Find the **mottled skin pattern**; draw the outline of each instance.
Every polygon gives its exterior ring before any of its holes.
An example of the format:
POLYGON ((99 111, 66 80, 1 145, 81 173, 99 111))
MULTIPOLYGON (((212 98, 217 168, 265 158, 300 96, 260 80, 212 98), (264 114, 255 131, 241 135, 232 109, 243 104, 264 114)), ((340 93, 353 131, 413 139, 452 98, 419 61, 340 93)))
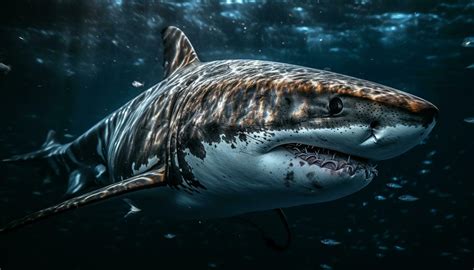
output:
MULTIPOLYGON (((105 186, 14 222, 4 229, 11 229, 41 218, 114 196, 141 189, 167 185, 172 188, 189 194, 206 191, 206 185, 197 179, 185 158, 186 150, 203 161, 206 156, 205 145, 223 141, 233 145, 237 137, 241 141, 246 141, 249 133, 263 131, 263 137, 254 140, 269 140, 275 131, 310 129, 324 128, 336 130, 352 125, 365 125, 372 121, 372 125, 394 126, 402 113, 405 125, 419 124, 422 117, 425 126, 432 122, 435 108, 431 103, 409 94, 374 83, 330 72, 281 63, 251 60, 229 60, 200 63, 194 50, 184 34, 178 28, 170 27, 163 32, 165 51, 165 79, 141 94, 104 119, 84 134, 69 144, 60 145, 50 137, 41 150, 6 160, 11 161, 44 158, 60 174, 78 171, 82 182, 94 176, 95 168, 102 165, 106 170, 105 174, 92 180, 97 186, 105 186), (327 103, 335 96, 343 98, 347 108, 341 114, 334 116, 328 114, 327 103)), ((288 187, 292 179, 286 179, 288 187)))
MULTIPOLYGON (((400 111, 414 112, 413 123, 417 122, 415 115, 425 110, 432 110, 432 105, 428 102, 412 95, 374 83, 330 72, 280 63, 248 60, 229 60, 204 63, 198 66, 180 70, 167 80, 166 87, 177 89, 186 84, 186 90, 179 94, 181 98, 176 105, 176 113, 170 135, 175 143, 170 146, 178 150, 178 164, 174 164, 173 168, 187 168, 182 156, 184 149, 189 148, 192 154, 204 158, 203 144, 221 140, 219 134, 225 134, 230 143, 236 135, 251 131, 259 131, 281 129, 297 129, 321 126, 335 128, 347 125, 341 114, 341 121, 327 118, 326 102, 336 95, 354 99, 354 105, 362 111, 368 108, 376 112, 383 105, 389 104, 394 109, 390 111, 381 110, 378 119, 383 119, 385 125, 390 125, 400 111)), ((352 113, 351 123, 355 123, 353 118, 360 117, 360 124, 367 123, 364 114, 356 112, 352 113)), ((192 173, 184 171, 188 183, 192 183, 192 173)), ((427 123, 433 119, 428 116, 427 123)))

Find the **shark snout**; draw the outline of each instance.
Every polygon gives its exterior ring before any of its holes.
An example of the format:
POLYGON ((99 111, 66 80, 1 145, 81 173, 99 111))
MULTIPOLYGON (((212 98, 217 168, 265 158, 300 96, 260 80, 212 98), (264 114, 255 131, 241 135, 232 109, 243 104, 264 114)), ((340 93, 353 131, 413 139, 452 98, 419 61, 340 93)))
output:
POLYGON ((427 102, 425 107, 416 112, 402 111, 396 114, 398 116, 389 119, 379 118, 375 118, 367 123, 367 136, 363 138, 359 146, 363 156, 375 160, 383 160, 392 158, 401 155, 422 142, 430 133, 437 122, 439 111, 435 106, 427 102))

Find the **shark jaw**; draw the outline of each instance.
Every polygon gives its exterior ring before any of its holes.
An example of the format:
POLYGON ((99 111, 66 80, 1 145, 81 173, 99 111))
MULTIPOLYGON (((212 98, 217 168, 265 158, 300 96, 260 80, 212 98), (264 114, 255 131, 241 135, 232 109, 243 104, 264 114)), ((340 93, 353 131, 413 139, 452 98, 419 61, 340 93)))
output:
POLYGON ((283 145, 287 150, 302 161, 307 162, 309 166, 313 165, 327 169, 343 177, 353 176, 359 172, 364 174, 367 181, 372 180, 378 173, 374 164, 367 159, 360 157, 328 149, 322 148, 316 146, 297 143, 291 143, 283 145))
POLYGON ((201 157, 194 156, 190 149, 185 149, 185 160, 195 178, 206 188, 191 195, 182 206, 208 205, 204 211, 211 216, 226 216, 281 207, 287 207, 331 201, 353 194, 368 185, 377 175, 375 162, 401 155, 425 139, 435 122, 425 127, 421 125, 398 125, 380 127, 376 130, 360 125, 348 125, 343 127, 331 128, 265 129, 258 131, 243 131, 230 136, 223 134, 219 135, 219 140, 203 143, 205 155, 201 157), (223 204, 222 197, 229 207, 221 214, 217 205, 223 204))

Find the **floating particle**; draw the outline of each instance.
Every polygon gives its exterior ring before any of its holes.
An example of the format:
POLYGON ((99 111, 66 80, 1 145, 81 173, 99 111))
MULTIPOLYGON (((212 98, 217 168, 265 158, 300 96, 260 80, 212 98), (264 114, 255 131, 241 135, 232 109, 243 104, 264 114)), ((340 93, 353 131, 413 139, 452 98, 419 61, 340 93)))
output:
POLYGON ((212 268, 216 268, 217 266, 217 264, 212 262, 209 262, 208 265, 208 267, 212 268))
POLYGON ((464 122, 472 124, 474 124, 474 117, 468 117, 464 119, 464 122))
POLYGON ((70 230, 67 228, 59 228, 58 230, 61 232, 67 232, 70 230))
POLYGON ((32 194, 38 196, 44 195, 40 192, 38 191, 37 191, 33 191, 32 194))
POLYGON ((438 192, 437 195, 438 197, 443 198, 451 197, 452 195, 448 193, 438 192))
POLYGON ((421 175, 424 175, 430 173, 431 171, 427 169, 422 169, 417 172, 421 175))
POLYGON ((145 84, 137 81, 133 81, 132 84, 132 86, 136 88, 143 87, 144 85, 145 84))
POLYGON ((464 47, 470 47, 470 48, 474 47, 474 37, 466 37, 463 41, 461 45, 464 47))
POLYGON ((118 45, 118 42, 115 40, 110 41, 116 46, 118 45))
POLYGON ((368 205, 368 202, 362 202, 362 207, 364 207, 368 205))
POLYGON ((138 66, 145 64, 144 63, 144 59, 142 58, 138 58, 133 64, 133 65, 138 66))
POLYGON ((393 181, 398 181, 399 179, 400 178, 395 176, 390 179, 393 181))
POLYGON ((388 247, 384 246, 378 246, 378 249, 383 250, 388 250, 388 247))
POLYGON ((394 183, 387 183, 386 186, 393 189, 398 189, 402 188, 402 186, 398 184, 394 183))
POLYGON ((46 176, 43 180, 43 182, 41 183, 46 184, 51 184, 52 182, 51 177, 50 176, 46 176))
POLYGON ((40 64, 43 64, 44 62, 44 60, 40 58, 36 58, 36 62, 40 64))
POLYGON ((331 246, 335 246, 341 244, 341 242, 331 239, 322 239, 320 242, 325 245, 331 246))
POLYGON ((166 233, 168 234, 164 234, 164 238, 168 239, 172 239, 176 237, 176 235, 171 233, 166 233))
POLYGON ((427 154, 428 159, 429 158, 430 158, 434 156, 437 152, 436 150, 433 150, 431 151, 427 154))
POLYGON ((66 69, 65 72, 66 72, 66 76, 70 76, 69 77, 74 75, 76 73, 74 71, 70 69, 66 69))
POLYGON ((406 195, 402 195, 398 197, 399 200, 404 201, 410 202, 418 200, 419 198, 416 197, 411 195, 405 194, 406 195))
POLYGON ((74 138, 74 135, 67 133, 63 135, 65 138, 74 138))
POLYGON ((381 195, 377 195, 376 197, 375 195, 375 200, 381 201, 386 200, 386 197, 385 197, 381 195))
POLYGON ((468 69, 474 69, 474 64, 472 64, 466 67, 468 69))

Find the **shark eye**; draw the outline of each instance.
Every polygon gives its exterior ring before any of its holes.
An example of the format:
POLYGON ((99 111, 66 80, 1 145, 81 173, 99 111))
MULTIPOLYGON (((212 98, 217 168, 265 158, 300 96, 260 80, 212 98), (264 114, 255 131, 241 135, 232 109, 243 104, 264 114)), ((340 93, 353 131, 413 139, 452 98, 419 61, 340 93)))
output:
POLYGON ((331 115, 335 115, 341 112, 343 108, 343 103, 341 99, 337 97, 335 97, 331 99, 329 105, 329 112, 331 115))

